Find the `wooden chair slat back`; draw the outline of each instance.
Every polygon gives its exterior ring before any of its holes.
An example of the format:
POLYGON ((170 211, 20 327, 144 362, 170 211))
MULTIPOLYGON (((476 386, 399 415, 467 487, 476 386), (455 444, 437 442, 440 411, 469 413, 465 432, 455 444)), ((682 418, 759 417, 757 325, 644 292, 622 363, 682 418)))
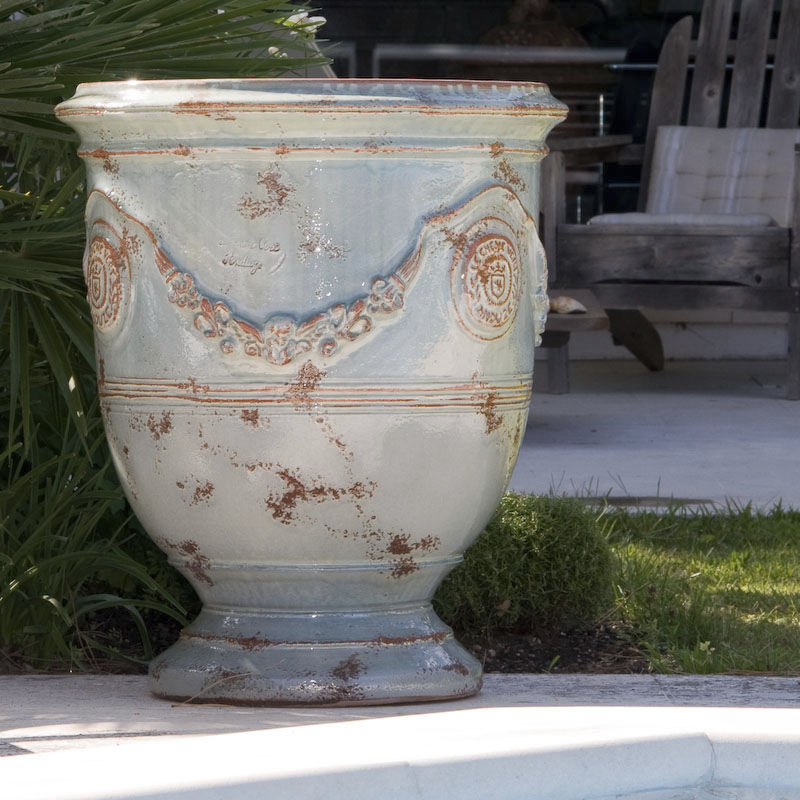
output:
POLYGON ((767 116, 767 126, 779 128, 797 127, 800 111, 800 0, 782 0, 781 17, 775 56, 767 116))
POLYGON ((725 81, 727 44, 730 36, 733 0, 718 0, 704 4, 701 16, 697 44, 697 53, 689 103, 687 125, 717 128, 720 120, 720 113, 725 81))
POLYGON ((683 87, 686 85, 693 20, 689 15, 683 18, 672 27, 664 41, 659 57, 652 90, 650 109, 646 134, 638 202, 640 211, 644 210, 646 202, 652 156, 658 126, 680 124, 684 102, 683 87))
POLYGON ((737 37, 735 43, 733 70, 731 81, 726 123, 726 127, 758 127, 760 121, 761 103, 764 91, 767 57, 769 48, 769 40, 772 18, 772 0, 742 0, 737 37))

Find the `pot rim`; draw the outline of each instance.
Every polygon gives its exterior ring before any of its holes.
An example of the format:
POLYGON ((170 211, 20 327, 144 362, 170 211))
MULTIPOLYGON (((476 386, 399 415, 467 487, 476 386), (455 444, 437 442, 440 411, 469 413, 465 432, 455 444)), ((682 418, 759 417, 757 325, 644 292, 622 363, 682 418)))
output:
POLYGON ((293 78, 226 78, 131 80, 79 84, 73 97, 56 106, 56 116, 62 117, 109 112, 155 112, 162 111, 196 113, 220 110, 247 111, 326 110, 331 112, 382 113, 399 112, 504 114, 566 117, 567 106, 552 96, 547 85, 540 82, 416 79, 348 78, 293 78))

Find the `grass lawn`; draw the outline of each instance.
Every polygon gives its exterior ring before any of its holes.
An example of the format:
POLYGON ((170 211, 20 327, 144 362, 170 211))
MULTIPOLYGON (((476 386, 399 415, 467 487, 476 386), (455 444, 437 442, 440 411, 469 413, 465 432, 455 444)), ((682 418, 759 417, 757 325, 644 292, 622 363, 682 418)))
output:
POLYGON ((666 513, 609 511, 602 519, 608 541, 617 558, 614 613, 633 629, 638 644, 647 654, 654 670, 667 672, 716 673, 800 674, 800 512, 775 509, 767 514, 732 508, 723 513, 675 511, 666 513))
MULTIPOLYGON (((708 510, 624 511, 569 497, 523 495, 508 493, 487 527, 437 593, 435 607, 460 636, 496 650, 498 643, 555 642, 555 660, 564 665, 573 644, 585 641, 586 634, 610 630, 621 651, 634 648, 636 668, 662 672, 800 675, 800 512, 776 508, 768 513, 755 512, 748 507, 708 510)), ((600 669, 601 663, 584 665, 600 669)), ((625 659, 618 666, 625 672, 625 659)))

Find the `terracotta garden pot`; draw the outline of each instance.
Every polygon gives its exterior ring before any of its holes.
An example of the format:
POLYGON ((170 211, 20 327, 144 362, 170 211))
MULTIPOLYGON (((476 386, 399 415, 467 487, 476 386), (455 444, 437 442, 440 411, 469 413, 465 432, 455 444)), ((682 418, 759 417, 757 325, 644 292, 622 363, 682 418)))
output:
POLYGON ((202 597, 203 612, 151 666, 153 692, 163 697, 254 704, 356 704, 461 697, 479 690, 482 670, 432 611, 430 600, 438 584, 485 525, 510 479, 528 414, 535 344, 546 314, 546 266, 537 233, 538 171, 546 134, 566 113, 541 84, 296 80, 126 82, 82 85, 57 114, 80 133, 89 182, 85 274, 96 337, 100 397, 113 459, 130 502, 145 528, 202 597))

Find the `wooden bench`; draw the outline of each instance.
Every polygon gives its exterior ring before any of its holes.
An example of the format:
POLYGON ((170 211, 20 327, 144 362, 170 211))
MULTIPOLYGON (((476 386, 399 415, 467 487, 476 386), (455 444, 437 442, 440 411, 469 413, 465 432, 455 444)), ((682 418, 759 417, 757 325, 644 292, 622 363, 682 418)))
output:
POLYGON ((553 394, 568 393, 570 389, 569 374, 569 341, 571 333, 581 331, 609 330, 609 318, 592 291, 584 290, 557 289, 550 292, 551 298, 563 295, 573 298, 585 306, 587 311, 583 313, 560 314, 551 312, 548 316, 546 327, 542 337, 541 347, 548 349, 547 360, 547 392, 553 394))

